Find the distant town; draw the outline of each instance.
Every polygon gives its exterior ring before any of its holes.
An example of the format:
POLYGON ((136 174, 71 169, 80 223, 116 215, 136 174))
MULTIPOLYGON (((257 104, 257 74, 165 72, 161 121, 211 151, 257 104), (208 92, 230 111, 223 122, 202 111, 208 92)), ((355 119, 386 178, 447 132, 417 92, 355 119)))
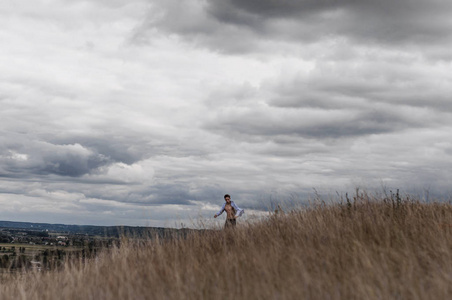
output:
POLYGON ((177 229, 154 227, 108 226, 74 225, 1 221, 0 221, 0 272, 11 272, 22 268, 51 269, 56 267, 67 257, 87 258, 95 256, 100 248, 109 248, 115 245, 119 246, 122 237, 128 237, 142 239, 185 237, 188 232, 193 231, 190 229, 177 229))

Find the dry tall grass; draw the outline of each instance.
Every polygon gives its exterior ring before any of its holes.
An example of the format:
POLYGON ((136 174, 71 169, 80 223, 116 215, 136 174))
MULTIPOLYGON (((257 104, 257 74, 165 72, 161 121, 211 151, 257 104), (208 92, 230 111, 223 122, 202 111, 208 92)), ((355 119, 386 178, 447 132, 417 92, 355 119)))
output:
POLYGON ((124 240, 121 246, 105 252, 89 263, 67 262, 63 270, 38 273, 28 272, 18 277, 3 278, 0 289, 0 299, 448 299, 452 294, 452 206, 444 203, 422 203, 408 199, 384 200, 372 199, 364 194, 352 203, 329 205, 320 204, 272 216, 257 224, 241 224, 235 230, 206 232, 189 235, 186 239, 136 241, 124 240))

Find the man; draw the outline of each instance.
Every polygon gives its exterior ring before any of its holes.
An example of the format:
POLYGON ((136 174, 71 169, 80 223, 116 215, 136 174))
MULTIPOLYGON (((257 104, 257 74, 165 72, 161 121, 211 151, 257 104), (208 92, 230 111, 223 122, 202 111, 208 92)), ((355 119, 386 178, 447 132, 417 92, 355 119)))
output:
POLYGON ((224 195, 225 202, 219 212, 214 215, 214 219, 221 215, 225 210, 227 214, 227 218, 225 224, 225 228, 235 227, 236 225, 236 219, 244 214, 244 210, 239 208, 231 199, 230 195, 228 194, 224 195))

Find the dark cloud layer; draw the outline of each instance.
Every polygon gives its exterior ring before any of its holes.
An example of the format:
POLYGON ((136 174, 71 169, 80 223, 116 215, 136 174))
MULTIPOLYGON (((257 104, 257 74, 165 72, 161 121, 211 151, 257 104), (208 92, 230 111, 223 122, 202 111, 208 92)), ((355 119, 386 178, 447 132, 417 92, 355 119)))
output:
MULTIPOLYGON (((261 1, 247 0, 243 1, 237 0, 214 0, 209 2, 208 10, 214 17, 223 22, 240 24, 247 24, 240 17, 244 19, 253 19, 257 21, 248 25, 258 32, 263 28, 267 27, 269 20, 280 19, 292 19, 300 25, 307 25, 315 30, 317 37, 324 35, 343 35, 366 40, 376 40, 394 43, 415 42, 437 42, 450 37, 450 27, 446 26, 448 18, 452 9, 452 5, 444 1, 433 1, 429 2, 408 0, 400 1, 305 1, 279 1, 267 0, 261 1)), ((302 29, 293 28, 293 36, 297 36, 302 29)))
POLYGON ((117 137, 111 136, 108 140, 103 137, 96 138, 88 137, 84 138, 75 136, 56 140, 52 138, 41 140, 36 137, 10 134, 6 134, 2 139, 1 155, 0 159, 3 167, 4 176, 19 176, 26 177, 44 175, 54 175, 74 177, 78 177, 89 174, 98 173, 100 169, 119 162, 127 164, 132 164, 142 159, 145 154, 131 151, 132 144, 125 139, 119 141, 117 137))
POLYGON ((297 42, 302 46, 324 39, 337 39, 342 37, 358 43, 366 43, 383 44, 387 47, 415 47, 421 45, 425 47, 423 54, 433 57, 450 59, 450 55, 438 49, 438 45, 451 44, 451 28, 450 15, 452 11, 452 5, 446 1, 420 1, 416 0, 390 1, 295 1, 280 1, 266 0, 262 1, 246 0, 212 0, 204 2, 198 1, 188 1, 181 4, 176 1, 167 1, 154 5, 142 27, 136 31, 136 39, 143 41, 147 30, 152 28, 178 34, 189 39, 197 45, 203 45, 218 51, 237 53, 263 51, 270 40, 297 42))

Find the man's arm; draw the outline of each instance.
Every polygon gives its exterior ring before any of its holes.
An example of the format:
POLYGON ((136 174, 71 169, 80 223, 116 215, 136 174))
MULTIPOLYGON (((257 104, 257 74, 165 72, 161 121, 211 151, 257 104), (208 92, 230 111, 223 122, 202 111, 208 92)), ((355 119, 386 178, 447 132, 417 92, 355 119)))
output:
POLYGON ((226 204, 225 202, 222 206, 222 207, 219 212, 217 212, 214 216, 214 218, 218 217, 220 215, 224 212, 225 208, 225 204, 226 204))
POLYGON ((235 209, 236 213, 235 216, 236 218, 242 216, 244 214, 244 210, 240 208, 232 201, 231 202, 231 206, 235 209))

